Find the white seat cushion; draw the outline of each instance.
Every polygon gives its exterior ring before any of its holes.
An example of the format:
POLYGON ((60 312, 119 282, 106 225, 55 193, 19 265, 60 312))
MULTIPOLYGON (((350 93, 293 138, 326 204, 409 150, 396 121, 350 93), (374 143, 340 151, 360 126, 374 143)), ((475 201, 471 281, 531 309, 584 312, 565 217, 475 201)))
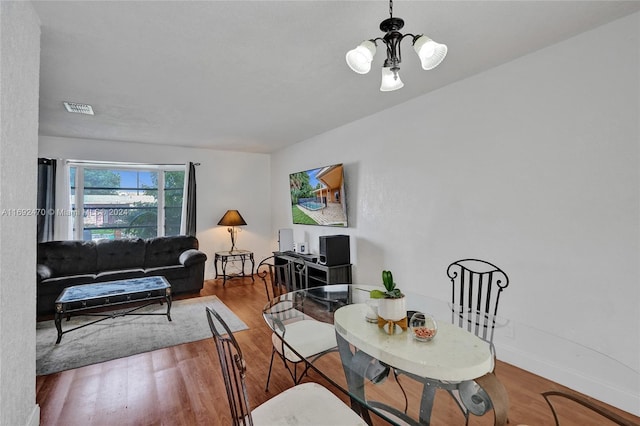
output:
MULTIPOLYGON (((307 358, 337 346, 335 331, 334 327, 330 324, 314 320, 303 320, 287 324, 286 329, 285 338, 286 342, 302 356, 307 358)), ((277 334, 272 333, 272 342, 277 351, 282 355, 282 350, 284 345, 284 355, 286 359, 292 362, 299 362, 302 360, 296 355, 285 345, 277 334)))
POLYGON ((255 426, 263 426, 302 425, 307 426, 330 426, 367 425, 364 421, 346 404, 326 388, 316 383, 305 383, 289 389, 277 395, 256 408, 251 413, 255 426))

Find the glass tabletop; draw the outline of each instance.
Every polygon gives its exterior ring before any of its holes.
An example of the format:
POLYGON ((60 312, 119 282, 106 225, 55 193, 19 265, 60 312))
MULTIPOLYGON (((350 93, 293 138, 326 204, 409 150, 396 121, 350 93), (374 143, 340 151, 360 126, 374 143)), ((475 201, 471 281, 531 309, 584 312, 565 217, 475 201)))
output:
POLYGON ((239 256, 253 254, 250 250, 238 249, 233 249, 235 250, 225 251, 221 251, 215 252, 215 255, 220 256, 239 256))

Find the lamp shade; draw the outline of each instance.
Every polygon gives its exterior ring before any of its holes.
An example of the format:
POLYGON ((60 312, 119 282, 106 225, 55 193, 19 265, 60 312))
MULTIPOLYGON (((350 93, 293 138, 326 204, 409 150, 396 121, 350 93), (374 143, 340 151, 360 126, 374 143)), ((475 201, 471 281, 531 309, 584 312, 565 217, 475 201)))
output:
POLYGON ((223 216, 218 223, 218 225, 227 226, 237 226, 248 225, 243 218, 237 210, 228 210, 223 216))
POLYGON ((430 70, 438 66, 446 56, 448 49, 446 45, 438 43, 426 36, 419 36, 414 42, 414 49, 420 59, 422 68, 425 70, 430 70))
POLYGON ((346 55, 346 61, 350 68, 355 72, 359 74, 365 74, 369 72, 371 68, 371 63, 376 52, 376 44, 370 40, 366 40, 359 45, 354 49, 350 50, 346 55))
POLYGON ((401 80, 398 72, 393 72, 390 67, 382 67, 382 78, 381 82, 380 91, 386 92, 387 91, 392 91, 400 89, 404 86, 403 82, 401 80))

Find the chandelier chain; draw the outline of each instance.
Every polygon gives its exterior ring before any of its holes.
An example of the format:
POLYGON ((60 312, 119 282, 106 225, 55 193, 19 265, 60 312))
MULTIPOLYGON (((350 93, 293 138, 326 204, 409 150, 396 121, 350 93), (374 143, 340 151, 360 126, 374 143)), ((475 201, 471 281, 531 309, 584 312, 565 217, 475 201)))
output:
POLYGON ((393 16, 393 0, 390 0, 389 3, 389 12, 391 19, 393 16))

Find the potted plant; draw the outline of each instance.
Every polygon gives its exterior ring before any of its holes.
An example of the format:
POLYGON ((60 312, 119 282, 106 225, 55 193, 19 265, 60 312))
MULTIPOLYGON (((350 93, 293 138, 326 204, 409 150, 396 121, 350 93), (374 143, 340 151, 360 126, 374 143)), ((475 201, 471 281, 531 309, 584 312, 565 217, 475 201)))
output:
POLYGON ((394 281, 391 271, 385 270, 382 273, 382 281, 386 291, 378 290, 371 290, 370 297, 376 299, 380 299, 378 305, 378 316, 383 320, 377 322, 381 328, 388 323, 390 335, 397 324, 405 331, 407 327, 407 323, 406 319, 407 315, 405 297, 394 281))

